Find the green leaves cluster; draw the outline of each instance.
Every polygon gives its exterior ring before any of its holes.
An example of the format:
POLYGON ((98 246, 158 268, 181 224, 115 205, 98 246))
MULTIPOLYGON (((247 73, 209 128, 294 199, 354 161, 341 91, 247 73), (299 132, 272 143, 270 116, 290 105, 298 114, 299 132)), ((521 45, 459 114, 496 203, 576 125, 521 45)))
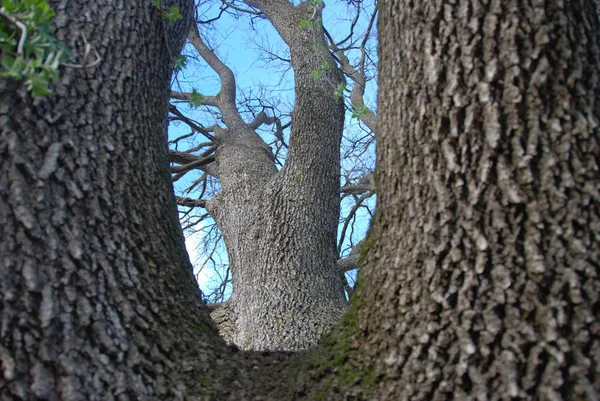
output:
POLYGON ((186 56, 181 54, 174 59, 172 63, 174 72, 178 73, 184 69, 187 65, 188 60, 186 56))
POLYGON ((58 70, 60 63, 66 60, 68 55, 68 48, 62 44, 54 37, 51 22, 54 13, 45 0, 1 0, 0 15, 0 77, 18 80, 24 79, 28 89, 34 97, 51 94, 50 83, 59 81, 58 70))
POLYGON ((304 18, 299 21, 299 23, 301 28, 305 30, 306 30, 310 29, 314 27, 313 21, 307 18, 304 18))
POLYGON ((336 88, 333 95, 335 100, 339 100, 343 95, 346 88, 346 83, 340 83, 336 88))
POLYGON ((369 113, 370 111, 371 110, 364 105, 357 107, 354 104, 353 106, 353 113, 351 117, 352 118, 360 119, 360 117, 369 113))
POLYGON ((196 108, 200 106, 204 103, 204 97, 194 89, 189 97, 188 101, 192 107, 196 108))
POLYGON ((315 71, 312 71, 311 74, 313 78, 318 79, 322 78, 325 73, 331 68, 331 64, 328 62, 323 62, 320 67, 319 70, 315 71))
POLYGON ((164 18, 169 22, 174 22, 178 20, 183 19, 183 17, 180 12, 180 8, 177 6, 170 6, 169 9, 163 9, 162 2, 161 0, 155 0, 154 5, 158 10, 162 12, 164 18))

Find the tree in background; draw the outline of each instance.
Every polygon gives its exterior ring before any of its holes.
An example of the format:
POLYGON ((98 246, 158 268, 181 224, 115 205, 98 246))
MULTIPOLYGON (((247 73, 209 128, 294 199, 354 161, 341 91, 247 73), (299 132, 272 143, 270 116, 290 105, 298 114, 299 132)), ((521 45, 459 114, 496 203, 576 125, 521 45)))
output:
MULTIPOLYGON (((536 7, 516 2, 436 4, 428 2, 406 4, 393 0, 382 4, 380 23, 380 81, 378 141, 379 209, 366 244, 366 256, 350 313, 318 350, 293 353, 245 352, 228 347, 218 336, 200 296, 185 253, 171 188, 165 137, 171 55, 186 34, 192 4, 168 2, 180 8, 183 19, 174 25, 164 24, 154 5, 110 2, 55 2, 57 37, 72 49, 96 48, 102 61, 86 69, 64 69, 53 96, 32 99, 22 83, 0 79, 0 140, 0 306, 0 398, 63 400, 230 400, 355 399, 359 400, 448 399, 596 400, 600 391, 598 323, 599 200, 599 125, 600 27, 591 2, 538 2, 536 7)), ((80 64, 82 53, 72 52, 71 65, 80 64)))
MULTIPOLYGON (((195 191, 196 197, 178 196, 178 204, 183 206, 183 227, 203 224, 202 230, 210 232, 209 238, 217 237, 207 258, 212 257, 221 237, 226 245, 229 263, 223 282, 231 276, 232 288, 231 299, 218 305, 212 314, 226 339, 245 349, 299 349, 315 345, 322 335, 341 317, 347 306, 345 291, 352 291, 343 273, 357 267, 359 248, 352 250, 348 258, 340 258, 346 237, 350 235, 350 245, 357 243, 351 237, 356 211, 374 192, 372 173, 363 169, 357 177, 356 168, 350 169, 350 176, 340 185, 340 155, 346 110, 350 109, 366 128, 359 139, 350 143, 350 132, 346 138, 349 157, 360 158, 373 142, 376 118, 363 99, 373 60, 369 54, 368 41, 374 28, 376 9, 372 3, 366 18, 366 26, 358 31, 358 21, 366 11, 360 2, 355 5, 355 15, 348 25, 349 34, 336 42, 323 26, 323 1, 313 1, 295 5, 269 1, 239 3, 217 2, 218 10, 211 10, 217 17, 212 18, 205 4, 198 5, 196 22, 187 37, 194 51, 188 54, 188 59, 200 57, 218 76, 220 87, 217 94, 211 95, 197 91, 174 91, 171 95, 174 101, 184 100, 183 105, 200 106, 207 123, 200 124, 173 104, 170 109, 172 120, 185 123, 190 130, 171 141, 174 180, 179 180, 187 173, 200 170, 200 174, 184 192, 195 191), (238 96, 236 79, 232 71, 206 42, 207 27, 226 12, 254 24, 267 23, 273 25, 272 35, 281 34, 283 49, 261 48, 267 62, 276 60, 293 70, 294 104, 291 111, 267 96, 268 88, 248 89, 238 96), (343 221, 341 240, 337 243, 340 186, 343 196, 355 200, 343 221), (191 214, 187 208, 204 208, 205 212, 191 214), (358 58, 353 64, 346 55, 355 52, 358 58), (206 219, 209 215, 216 223, 218 230, 206 219), (187 142, 190 148, 182 149, 187 142)), ((217 299, 223 298, 224 285, 220 284, 217 299)))

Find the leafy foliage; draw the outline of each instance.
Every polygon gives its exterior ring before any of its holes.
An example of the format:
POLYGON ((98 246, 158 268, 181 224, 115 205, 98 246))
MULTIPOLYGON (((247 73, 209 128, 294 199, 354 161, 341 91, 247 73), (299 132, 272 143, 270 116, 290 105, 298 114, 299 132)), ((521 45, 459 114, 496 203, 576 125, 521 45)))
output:
POLYGON ((196 108, 200 106, 204 103, 204 97, 194 89, 192 92, 191 96, 189 98, 189 102, 192 107, 196 108))
POLYGON ((186 56, 179 54, 173 61, 173 67, 174 73, 178 73, 184 69, 186 67, 188 60, 186 56))
POLYGON ((334 99, 337 100, 338 100, 343 97, 344 93, 344 91, 346 88, 346 83, 340 83, 336 88, 334 92, 334 99))
POLYGON ((313 72, 311 74, 313 78, 318 79, 322 78, 325 73, 331 68, 331 64, 328 62, 323 62, 320 67, 319 70, 315 71, 311 71, 313 72))
POLYGON ((304 18, 299 21, 300 27, 305 30, 307 30, 313 28, 313 23, 310 19, 304 18))
POLYGON ((370 109, 364 105, 357 107, 353 105, 353 110, 351 118, 359 119, 362 115, 365 115, 369 113, 370 111, 370 109))
POLYGON ((164 18, 169 22, 173 22, 180 19, 184 19, 180 12, 180 8, 176 6, 170 6, 168 11, 163 12, 163 14, 164 18))
POLYGON ((0 10, 0 77, 20 80, 24 79, 28 89, 34 97, 51 94, 50 84, 58 81, 58 69, 60 65, 68 57, 68 49, 54 37, 51 22, 54 13, 45 0, 2 0, 0 10))
POLYGON ((156 9, 162 12, 164 18, 169 22, 173 22, 183 18, 183 17, 180 12, 180 8, 177 6, 170 6, 168 10, 163 9, 162 1, 160 0, 155 0, 154 3, 153 3, 156 9))

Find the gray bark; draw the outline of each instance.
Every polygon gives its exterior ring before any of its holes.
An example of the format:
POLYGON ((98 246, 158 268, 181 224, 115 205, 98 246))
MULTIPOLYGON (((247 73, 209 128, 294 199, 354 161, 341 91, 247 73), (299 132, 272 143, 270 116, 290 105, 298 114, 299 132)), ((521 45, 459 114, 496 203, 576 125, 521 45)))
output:
POLYGON ((217 174, 221 187, 220 193, 205 204, 223 234, 227 248, 232 276, 232 293, 225 316, 221 309, 217 320, 228 322, 228 329, 221 332, 226 339, 244 349, 263 350, 267 349, 296 350, 316 345, 321 336, 337 322, 347 308, 343 286, 336 267, 337 254, 335 241, 339 211, 339 151, 344 119, 343 101, 334 99, 333 92, 343 78, 326 48, 322 26, 317 21, 321 11, 305 4, 297 7, 282 1, 262 1, 255 4, 270 20, 290 47, 295 79, 295 104, 289 153, 285 166, 278 173, 268 147, 254 131, 255 125, 244 123, 235 106, 235 81, 232 73, 203 42, 197 30, 192 32, 189 38, 201 55, 221 77, 221 89, 214 102, 221 112, 228 129, 218 131, 219 146, 216 153, 217 174), (299 21, 304 18, 313 18, 315 22, 312 29, 303 29, 299 21), (331 66, 320 79, 311 74, 321 69, 326 61, 331 66))
POLYGON ((185 250, 170 181, 165 132, 171 56, 180 50, 192 16, 192 1, 162 1, 165 6, 180 6, 184 19, 174 24, 167 24, 151 2, 73 1, 50 1, 56 13, 57 36, 73 50, 71 63, 80 63, 85 37, 102 58, 95 67, 87 69, 63 68, 53 96, 32 99, 22 83, 0 79, 0 362, 0 396, 1 400, 34 399, 52 400, 177 399, 180 377, 194 348, 204 346, 204 362, 195 366, 209 368, 220 343, 198 291, 185 250))
POLYGON ((600 395, 599 289, 598 264, 600 257, 599 172, 600 68, 599 28, 592 2, 459 1, 452 5, 445 2, 418 2, 408 6, 402 1, 390 1, 380 17, 380 68, 378 162, 380 190, 372 247, 368 251, 367 266, 361 273, 363 308, 359 313, 360 327, 365 332, 364 349, 371 353, 382 382, 374 399, 480 399, 596 400, 600 395))

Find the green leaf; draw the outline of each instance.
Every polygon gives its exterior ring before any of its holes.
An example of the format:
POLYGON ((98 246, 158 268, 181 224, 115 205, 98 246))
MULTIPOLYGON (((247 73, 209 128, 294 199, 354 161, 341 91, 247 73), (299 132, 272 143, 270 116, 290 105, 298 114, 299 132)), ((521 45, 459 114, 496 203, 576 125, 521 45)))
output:
POLYGON ((18 80, 25 80, 26 87, 35 97, 50 94, 50 83, 58 81, 58 69, 62 61, 66 60, 69 50, 53 36, 53 29, 51 22, 54 12, 45 0, 2 0, 0 10, 0 52, 2 56, 0 62, 0 76, 18 80), (24 36, 20 24, 25 25, 28 35, 24 36), (24 42, 22 48, 18 48, 20 42, 24 42))
POLYGON ((312 21, 308 19, 304 18, 306 19, 301 19, 299 22, 301 28, 305 30, 311 29, 314 26, 312 21))
POLYGON ((346 88, 346 83, 340 83, 336 88, 334 92, 334 98, 335 100, 339 100, 343 95, 344 91, 346 88))
POLYGON ((360 119, 360 117, 369 113, 370 111, 367 107, 363 105, 363 106, 356 108, 358 107, 353 106, 353 113, 351 117, 352 118, 360 119))
POLYGON ((174 59, 173 64, 173 69, 175 73, 179 73, 182 69, 186 67, 187 63, 188 60, 186 56, 182 55, 179 55, 174 59))
POLYGON ((49 81, 46 77, 41 74, 32 74, 27 81, 27 89, 32 92, 33 97, 48 95, 52 93, 49 88, 49 81))
POLYGON ((163 17, 169 22, 173 22, 183 18, 183 17, 180 13, 180 8, 177 6, 170 6, 169 10, 164 12, 163 17))
POLYGON ((189 102, 192 107, 196 108, 200 106, 204 103, 204 97, 194 89, 189 97, 189 102))

